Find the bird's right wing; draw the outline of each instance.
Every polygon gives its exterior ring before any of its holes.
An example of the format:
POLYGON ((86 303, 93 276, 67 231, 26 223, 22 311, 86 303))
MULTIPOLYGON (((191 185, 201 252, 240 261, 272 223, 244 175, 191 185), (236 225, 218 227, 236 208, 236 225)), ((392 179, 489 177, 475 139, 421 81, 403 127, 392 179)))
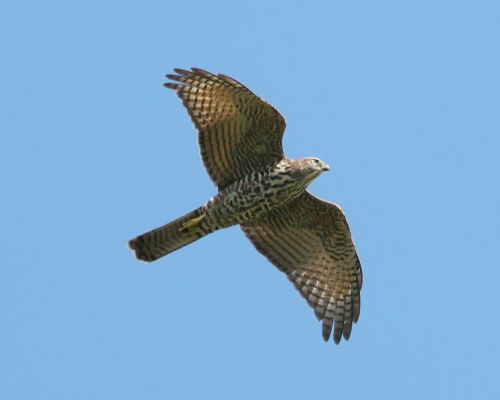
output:
POLYGON ((199 132, 199 143, 203 161, 212 180, 221 189, 243 176, 264 166, 276 163, 284 157, 282 146, 282 138, 285 128, 285 120, 274 108, 237 81, 222 74, 216 75, 197 68, 191 70, 173 69, 178 74, 170 74, 166 76, 175 82, 165 83, 166 87, 176 90, 199 132))
POLYGON ((323 339, 328 340, 334 328, 333 338, 336 343, 340 342, 342 334, 345 340, 349 340, 353 322, 357 322, 360 312, 360 291, 362 284, 362 273, 360 264, 345 216, 339 207, 319 199, 305 191, 303 195, 279 208, 271 211, 266 217, 240 225, 257 250, 264 255, 280 270, 286 274, 314 310, 316 315, 323 323, 323 339))

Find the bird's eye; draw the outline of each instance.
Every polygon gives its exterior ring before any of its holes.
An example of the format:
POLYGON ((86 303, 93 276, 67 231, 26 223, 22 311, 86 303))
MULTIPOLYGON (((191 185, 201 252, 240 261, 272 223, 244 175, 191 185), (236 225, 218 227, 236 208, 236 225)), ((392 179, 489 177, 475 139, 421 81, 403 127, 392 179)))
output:
POLYGON ((313 159, 312 162, 312 164, 316 165, 317 164, 320 162, 316 159, 313 159))

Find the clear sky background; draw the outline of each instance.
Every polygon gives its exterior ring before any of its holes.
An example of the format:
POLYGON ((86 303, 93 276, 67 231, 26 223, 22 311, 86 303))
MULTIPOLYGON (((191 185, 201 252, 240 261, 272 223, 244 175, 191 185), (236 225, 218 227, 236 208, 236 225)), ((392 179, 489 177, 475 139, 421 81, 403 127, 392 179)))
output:
POLYGON ((362 399, 500 399, 499 247, 500 243, 500 4, 496 1, 195 1, 186 1, 21 1, 2 4, 0 16, 1 71, 0 166, 1 175, 0 392, 1 399, 362 399), (130 238, 179 216, 204 203, 215 192, 199 157, 196 132, 176 95, 161 86, 170 68, 195 66, 233 76, 275 106, 287 119, 284 147, 289 157, 319 156, 334 169, 311 184, 311 192, 342 205, 348 218, 364 269, 361 316, 348 343, 322 342, 320 322, 286 278, 257 253, 237 227, 218 232, 149 266, 136 261, 126 245, 130 238))

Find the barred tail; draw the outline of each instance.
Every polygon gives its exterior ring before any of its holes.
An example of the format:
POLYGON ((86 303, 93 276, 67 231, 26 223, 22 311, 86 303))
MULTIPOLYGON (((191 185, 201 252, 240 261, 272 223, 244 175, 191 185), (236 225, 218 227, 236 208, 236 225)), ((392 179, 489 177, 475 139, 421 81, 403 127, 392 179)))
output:
POLYGON ((129 247, 134 250, 137 258, 143 261, 151 262, 201 238, 217 229, 216 227, 210 227, 204 218, 203 207, 197 209, 174 221, 139 236, 129 241, 129 247))

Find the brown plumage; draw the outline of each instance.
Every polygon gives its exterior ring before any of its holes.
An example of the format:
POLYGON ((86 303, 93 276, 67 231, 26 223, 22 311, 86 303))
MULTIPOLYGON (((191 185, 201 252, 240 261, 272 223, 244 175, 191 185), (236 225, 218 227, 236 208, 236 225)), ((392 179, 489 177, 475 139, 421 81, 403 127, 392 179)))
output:
POLYGON ((318 199, 305 190, 311 181, 328 169, 328 165, 316 158, 293 160, 286 159, 282 149, 282 138, 285 127, 285 120, 273 107, 255 95, 240 83, 224 75, 216 75, 193 67, 191 71, 175 69, 176 75, 166 75, 171 81, 164 85, 175 90, 182 100, 199 132, 199 143, 203 160, 210 176, 219 189, 218 193, 203 206, 170 223, 131 240, 129 244, 140 260, 153 261, 219 229, 238 224, 257 249, 291 280, 323 323, 323 338, 328 341, 333 329, 333 340, 338 344, 342 337, 349 340, 353 322, 357 322, 360 311, 361 267, 344 214, 338 206, 318 199))

